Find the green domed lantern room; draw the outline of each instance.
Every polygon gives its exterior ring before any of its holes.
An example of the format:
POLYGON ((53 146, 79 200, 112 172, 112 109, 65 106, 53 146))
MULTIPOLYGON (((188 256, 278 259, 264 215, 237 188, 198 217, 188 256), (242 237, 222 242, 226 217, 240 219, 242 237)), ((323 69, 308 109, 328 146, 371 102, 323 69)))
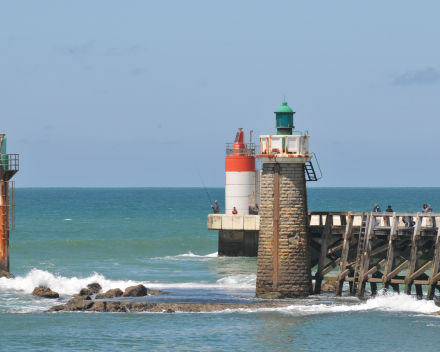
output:
POLYGON ((286 101, 284 101, 281 106, 275 113, 276 117, 276 121, 277 135, 291 135, 292 133, 292 129, 294 128, 293 121, 293 116, 295 113, 288 105, 286 101))

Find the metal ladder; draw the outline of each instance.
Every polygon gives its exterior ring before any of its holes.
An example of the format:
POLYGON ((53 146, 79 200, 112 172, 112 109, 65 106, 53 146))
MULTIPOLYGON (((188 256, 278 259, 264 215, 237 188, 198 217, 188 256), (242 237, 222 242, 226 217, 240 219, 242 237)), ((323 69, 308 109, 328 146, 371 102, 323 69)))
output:
POLYGON ((317 181, 318 179, 311 161, 304 163, 305 174, 306 176, 306 181, 317 181))
POLYGON ((353 273, 353 281, 352 292, 351 291, 352 295, 356 289, 356 278, 358 277, 362 261, 363 254, 365 241, 368 225, 368 214, 369 213, 363 212, 362 216, 362 220, 359 233, 358 244, 357 252, 356 256, 356 260, 353 273))

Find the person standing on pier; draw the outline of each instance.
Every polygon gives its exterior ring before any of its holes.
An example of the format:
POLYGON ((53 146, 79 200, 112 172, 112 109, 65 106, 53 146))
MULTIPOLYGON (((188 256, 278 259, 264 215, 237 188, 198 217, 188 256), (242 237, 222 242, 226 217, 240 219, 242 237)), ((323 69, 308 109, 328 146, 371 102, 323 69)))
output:
MULTIPOLYGON (((432 207, 427 205, 428 204, 423 204, 423 207, 422 212, 425 213, 431 213, 433 211, 432 207)), ((426 226, 428 226, 432 227, 433 225, 432 218, 427 218, 426 221, 426 226)))
POLYGON ((238 215, 238 210, 237 212, 236 207, 233 207, 232 214, 236 215, 237 213, 238 215))
MULTIPOLYGON (((413 222, 413 217, 412 217, 408 215, 402 218, 402 221, 405 223, 405 227, 413 227, 415 224, 414 220, 413 222)), ((408 210, 407 213, 410 213, 408 210)))
MULTIPOLYGON (((379 204, 375 204, 374 207, 373 212, 381 212, 381 210, 379 206, 377 205, 379 204)), ((376 226, 379 226, 380 222, 380 219, 378 218, 376 218, 376 226)))
MULTIPOLYGON (((388 217, 384 217, 384 220, 386 220, 386 226, 390 226, 390 217, 386 216, 388 217)), ((392 213, 393 211, 390 204, 389 206, 388 204, 388 207, 385 212, 390 212, 392 213)))
POLYGON ((258 215, 259 214, 259 210, 258 203, 256 203, 254 207, 252 209, 254 215, 258 215))
POLYGON ((426 212, 429 213, 433 211, 432 207, 427 205, 428 204, 423 204, 423 207, 422 212, 426 212))
POLYGON ((213 208, 214 214, 219 214, 220 208, 219 204, 218 203, 216 199, 215 201, 215 205, 213 206, 212 204, 211 207, 213 208))

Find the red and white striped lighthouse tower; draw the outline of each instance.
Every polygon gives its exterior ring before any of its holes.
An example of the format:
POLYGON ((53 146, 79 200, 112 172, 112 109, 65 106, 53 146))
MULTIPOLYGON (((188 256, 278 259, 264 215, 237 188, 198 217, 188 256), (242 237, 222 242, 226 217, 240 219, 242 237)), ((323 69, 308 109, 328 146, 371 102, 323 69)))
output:
POLYGON ((259 192, 256 192, 255 154, 255 145, 252 143, 244 143, 244 133, 240 127, 236 134, 235 139, 233 144, 229 143, 227 145, 225 161, 225 214, 231 214, 234 206, 240 215, 250 214, 253 206, 260 201, 258 196, 259 192))

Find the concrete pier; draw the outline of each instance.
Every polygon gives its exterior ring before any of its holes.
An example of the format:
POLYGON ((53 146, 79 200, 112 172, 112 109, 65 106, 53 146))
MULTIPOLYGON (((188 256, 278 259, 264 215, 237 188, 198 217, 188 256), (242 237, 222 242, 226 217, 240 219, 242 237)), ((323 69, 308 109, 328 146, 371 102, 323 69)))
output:
POLYGON ((259 228, 259 215, 241 215, 211 214, 208 217, 208 230, 219 230, 218 253, 219 256, 235 256, 256 257, 258 252, 259 228))

